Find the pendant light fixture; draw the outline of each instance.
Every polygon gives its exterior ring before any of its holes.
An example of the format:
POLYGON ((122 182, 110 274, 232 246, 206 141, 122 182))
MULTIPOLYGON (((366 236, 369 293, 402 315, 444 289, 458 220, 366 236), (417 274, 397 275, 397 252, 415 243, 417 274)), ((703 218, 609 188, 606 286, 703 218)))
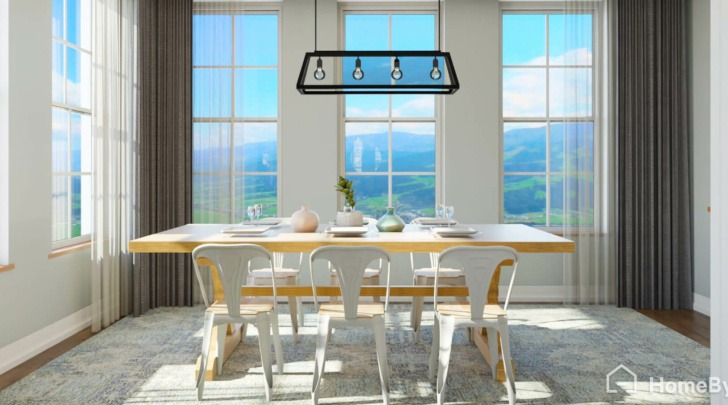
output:
POLYGON ((297 89, 302 94, 454 94, 459 88, 459 84, 450 53, 441 51, 441 0, 438 0, 438 36, 437 51, 431 50, 387 51, 357 50, 317 50, 317 0, 314 0, 314 52, 306 52, 297 83, 297 89), (391 69, 390 74, 381 74, 381 61, 389 58, 391 69), (332 74, 327 75, 324 67, 335 70, 332 74), (373 74, 365 75, 366 70, 373 74))

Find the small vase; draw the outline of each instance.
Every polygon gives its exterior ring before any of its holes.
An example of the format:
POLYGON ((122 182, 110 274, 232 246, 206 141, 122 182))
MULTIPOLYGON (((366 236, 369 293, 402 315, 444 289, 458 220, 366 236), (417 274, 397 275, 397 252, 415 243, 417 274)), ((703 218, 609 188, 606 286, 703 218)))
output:
POLYGON ((301 209, 295 212, 291 216, 291 225, 294 232, 314 232, 317 230, 319 223, 319 217, 316 212, 308 210, 308 207, 304 205, 301 209))
POLYGON ((336 223, 337 226, 363 226, 363 213, 355 210, 351 209, 351 207, 345 207, 345 211, 341 211, 337 212, 336 223))
POLYGON ((381 232, 400 232, 404 229, 405 225, 404 221, 396 214, 394 212, 394 207, 388 207, 386 213, 377 221, 376 225, 377 229, 381 232))

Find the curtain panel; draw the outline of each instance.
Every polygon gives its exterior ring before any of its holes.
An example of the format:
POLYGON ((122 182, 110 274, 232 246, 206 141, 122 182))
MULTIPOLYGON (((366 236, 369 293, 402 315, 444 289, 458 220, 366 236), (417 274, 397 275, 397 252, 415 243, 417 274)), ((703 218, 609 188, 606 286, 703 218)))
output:
POLYGON ((686 2, 682 0, 618 0, 616 13, 617 55, 617 86, 618 238, 617 302, 619 306, 641 309, 665 309, 692 308, 692 290, 691 143, 688 130, 686 52, 686 2))
POLYGON ((93 212, 91 257, 92 331, 97 332, 131 312, 132 256, 128 251, 128 242, 134 238, 135 198, 134 169, 137 147, 136 95, 137 79, 137 0, 94 0, 93 103, 93 161, 92 180, 93 212))
MULTIPOLYGON (((157 1, 139 1, 139 157, 137 174, 138 188, 138 233, 140 237, 192 222, 192 1, 161 0, 157 1)), ((192 269, 189 255, 175 254, 140 254, 135 261, 133 283, 133 299, 134 315, 139 315, 151 308, 162 306, 183 306, 192 304, 192 269)))

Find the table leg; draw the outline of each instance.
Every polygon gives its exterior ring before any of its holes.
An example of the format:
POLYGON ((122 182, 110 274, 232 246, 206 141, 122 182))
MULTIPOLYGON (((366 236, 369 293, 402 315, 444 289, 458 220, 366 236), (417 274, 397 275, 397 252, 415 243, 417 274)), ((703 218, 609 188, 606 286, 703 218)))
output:
MULTIPOLYGON (((496 376, 497 381, 504 382, 506 381, 506 377, 503 360, 500 357, 501 350, 499 346, 498 350, 499 356, 495 359, 491 358, 489 348, 487 330, 484 328, 471 328, 471 337, 480 351, 486 363, 492 367, 493 361, 497 361, 496 372, 496 376)), ((499 266, 494 273, 489 287, 488 296, 488 304, 498 304, 500 274, 501 270, 501 266, 499 266)), ((514 366, 514 373, 515 371, 515 366, 513 361, 511 361, 514 366)))

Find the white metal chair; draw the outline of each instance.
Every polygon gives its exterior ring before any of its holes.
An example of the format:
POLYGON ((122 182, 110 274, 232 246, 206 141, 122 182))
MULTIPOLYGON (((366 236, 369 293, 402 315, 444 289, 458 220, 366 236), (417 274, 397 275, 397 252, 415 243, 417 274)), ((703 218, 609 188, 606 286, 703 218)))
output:
POLYGON ((283 354, 278 327, 278 315, 276 307, 275 271, 270 252, 260 246, 248 244, 205 244, 193 249, 192 256, 196 275, 201 286, 203 299, 207 308, 205 315, 200 367, 197 379, 198 399, 202 399, 208 355, 213 327, 218 325, 217 342, 218 356, 217 373, 221 374, 227 328, 221 325, 244 323, 251 323, 258 328, 261 360, 266 381, 265 391, 267 400, 270 400, 270 389, 272 385, 272 372, 270 346, 270 333, 273 329, 273 340, 276 356, 277 372, 282 375, 284 365, 283 354), (273 301, 266 302, 241 299, 241 287, 245 285, 249 270, 250 261, 255 258, 264 258, 270 260, 273 277, 273 301), (217 301, 210 305, 202 280, 198 262, 202 258, 209 260, 217 272, 224 291, 224 301, 217 301))
POLYGON ((323 304, 319 307, 317 297, 317 293, 312 270, 311 275, 313 294, 315 304, 318 309, 318 329, 313 382, 311 394, 313 404, 317 404, 321 380, 324 373, 326 348, 330 332, 332 327, 371 327, 374 333, 378 363, 384 403, 388 405, 389 397, 389 375, 386 357, 385 315, 389 297, 389 276, 387 277, 385 303, 359 303, 361 287, 366 268, 372 261, 379 260, 386 262, 389 270, 390 256, 386 251, 378 247, 362 246, 353 247, 339 246, 329 246, 319 248, 310 255, 310 269, 313 269, 313 262, 320 259, 328 261, 333 268, 338 272, 342 297, 342 304, 323 304))
MULTIPOLYGON (((275 268, 275 278, 278 285, 285 285, 292 286, 299 285, 300 281, 300 271, 304 253, 300 253, 298 259, 298 266, 295 268, 289 268, 283 267, 284 263, 284 254, 280 252, 273 252, 273 265, 275 268)), ((288 301, 291 320, 294 334, 298 333, 299 326, 304 326, 304 314, 300 296, 288 296, 288 301)), ((250 271, 249 276, 252 285, 272 285, 272 268, 262 268, 250 271)))
MULTIPOLYGON (((363 278, 363 285, 377 286, 380 285, 380 275, 383 264, 382 260, 379 260, 376 266, 367 266, 363 278)), ((331 285, 339 285, 336 269, 334 267, 330 266, 331 285)), ((369 225, 367 226, 372 226, 377 223, 375 218, 365 217, 364 219, 369 225)), ((378 303, 382 300, 377 296, 372 297, 373 301, 378 303)), ((329 301, 332 302, 336 301, 335 297, 330 297, 329 301)))
MULTIPOLYGON (((415 268, 415 254, 410 252, 410 261, 413 278, 413 285, 434 285, 435 281, 435 275, 438 261, 439 253, 429 253, 429 267, 415 268)), ((461 269, 453 268, 441 268, 438 280, 438 285, 465 286, 465 276, 461 269)), ((410 316, 410 325, 412 326, 415 336, 415 341, 419 343, 422 315, 424 304, 424 297, 412 297, 412 306, 410 316)), ((410 223, 419 224, 419 218, 416 218, 410 223)))
POLYGON ((506 312, 517 268, 518 258, 517 252, 511 248, 502 246, 482 247, 459 246, 447 249, 440 254, 435 281, 437 285, 438 273, 444 261, 455 261, 461 265, 466 279, 466 284, 469 290, 469 302, 450 302, 441 304, 437 304, 437 288, 434 293, 435 309, 435 332, 429 359, 429 377, 433 378, 437 367, 437 387, 436 391, 438 404, 442 404, 444 400, 445 386, 449 364, 454 328, 487 328, 493 377, 496 378, 496 367, 499 359, 497 336, 499 336, 503 362, 505 366, 509 403, 514 405, 516 397, 515 378, 510 353, 508 325, 506 312), (498 304, 487 304, 487 298, 489 285, 494 272, 502 262, 511 259, 514 265, 505 303, 503 308, 498 304))

